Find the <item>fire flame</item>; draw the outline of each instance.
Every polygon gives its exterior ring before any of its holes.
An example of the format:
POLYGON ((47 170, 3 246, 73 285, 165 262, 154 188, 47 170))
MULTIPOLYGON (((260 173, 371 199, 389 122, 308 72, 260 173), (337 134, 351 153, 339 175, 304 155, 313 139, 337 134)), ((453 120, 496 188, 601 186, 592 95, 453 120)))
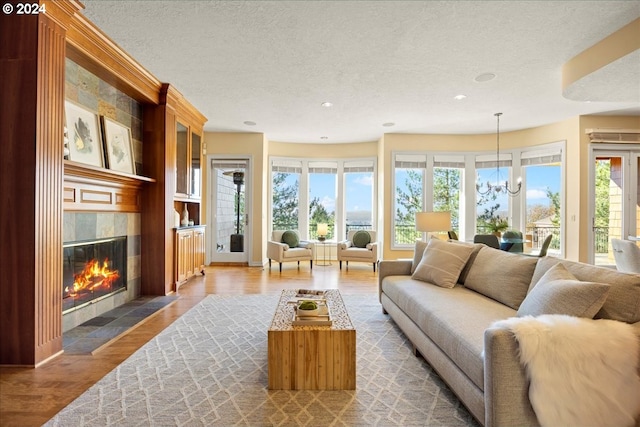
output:
MULTIPOLYGON (((73 296, 81 290, 90 291, 101 286, 108 286, 120 277, 118 270, 110 270, 108 258, 105 259, 100 266, 100 262, 95 259, 88 262, 82 272, 74 276, 73 290, 69 294, 73 296)), ((68 289, 64 290, 68 292, 68 289)))

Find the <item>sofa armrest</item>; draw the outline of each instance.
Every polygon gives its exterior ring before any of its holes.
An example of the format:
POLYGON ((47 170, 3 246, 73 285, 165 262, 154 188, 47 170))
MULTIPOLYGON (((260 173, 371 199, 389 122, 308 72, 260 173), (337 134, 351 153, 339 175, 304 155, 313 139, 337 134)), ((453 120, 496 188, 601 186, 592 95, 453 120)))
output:
POLYGON ((367 245, 367 249, 371 250, 372 252, 372 256, 377 263, 378 259, 378 242, 373 242, 368 244, 367 245))
POLYGON ((311 249, 313 252, 315 245, 315 243, 311 241, 301 240, 299 243, 299 247, 311 249))
POLYGON ((267 241, 267 258, 279 261, 283 260, 283 252, 289 247, 284 243, 273 241, 267 241))
POLYGON ((315 258, 316 255, 315 242, 306 240, 300 240, 299 245, 299 247, 309 249, 311 250, 311 258, 315 258))
POLYGON ((342 240, 337 243, 337 250, 339 251, 344 250, 352 246, 352 242, 348 240, 342 240))
POLYGON ((514 334, 506 328, 490 327, 484 331, 484 389, 485 411, 485 427, 502 426, 540 426, 529 399, 529 383, 524 366, 520 363, 518 353, 518 344, 514 334))
POLYGON ((384 278, 388 276, 403 275, 411 276, 411 272, 412 260, 381 260, 379 263, 378 274, 379 296, 380 297, 382 290, 382 283, 384 278))

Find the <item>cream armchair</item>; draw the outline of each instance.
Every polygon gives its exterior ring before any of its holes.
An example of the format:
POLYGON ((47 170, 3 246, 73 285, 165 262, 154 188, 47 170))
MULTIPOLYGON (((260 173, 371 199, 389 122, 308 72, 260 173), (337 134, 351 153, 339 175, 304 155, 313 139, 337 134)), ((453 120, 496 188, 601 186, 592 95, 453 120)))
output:
POLYGON ((291 231, 285 235, 285 230, 274 230, 272 233, 272 239, 267 242, 267 256, 269 260, 269 268, 271 269, 272 260, 276 261, 280 263, 279 268, 281 273, 283 262, 296 261, 300 266, 300 261, 309 261, 311 270, 313 266, 314 243, 306 241, 299 240, 299 235, 297 231, 292 231, 295 235, 296 239, 291 239, 291 231), (285 238, 283 240, 283 234, 285 238))
POLYGON ((376 270, 376 266, 378 262, 378 243, 376 240, 377 235, 375 230, 352 230, 348 232, 347 240, 340 241, 337 245, 337 257, 341 270, 342 266, 342 261, 345 261, 348 269, 348 262, 352 261, 372 263, 374 273, 376 270), (362 233, 368 233, 368 239, 366 235, 362 233))

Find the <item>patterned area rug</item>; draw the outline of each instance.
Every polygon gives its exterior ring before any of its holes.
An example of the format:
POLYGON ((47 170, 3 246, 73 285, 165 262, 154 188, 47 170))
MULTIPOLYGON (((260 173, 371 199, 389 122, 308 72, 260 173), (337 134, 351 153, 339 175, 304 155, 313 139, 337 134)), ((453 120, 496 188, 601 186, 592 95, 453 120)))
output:
POLYGON ((280 294, 232 296, 210 295, 140 349, 49 421, 46 426, 372 426, 479 426, 476 421, 424 360, 413 355, 407 339, 388 316, 383 315, 376 296, 342 296, 357 331, 357 385, 355 391, 273 391, 267 390, 267 332, 280 294))

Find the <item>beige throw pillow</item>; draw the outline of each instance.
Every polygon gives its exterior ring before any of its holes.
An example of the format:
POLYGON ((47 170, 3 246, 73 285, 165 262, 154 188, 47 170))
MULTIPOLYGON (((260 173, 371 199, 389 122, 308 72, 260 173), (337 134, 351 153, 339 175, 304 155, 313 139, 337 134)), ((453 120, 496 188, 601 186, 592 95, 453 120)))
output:
POLYGON ((466 264, 473 250, 473 247, 448 242, 437 239, 431 239, 428 243, 427 247, 424 251, 422 258, 412 275, 413 279, 419 280, 432 283, 441 287, 449 288, 453 288, 456 284, 462 270, 466 264))
POLYGON ((464 286, 517 310, 526 296, 538 258, 524 256, 484 246, 478 253, 472 265, 464 282, 464 286))
POLYGON ((417 240, 415 246, 414 251, 414 255, 411 270, 411 274, 413 274, 421 261, 425 250, 427 248, 428 242, 426 242, 422 240, 417 240))
POLYGON ((448 241, 455 244, 459 244, 469 246, 473 248, 472 252, 466 264, 462 271, 457 283, 464 284, 467 276, 471 267, 472 266, 477 255, 482 248, 486 246, 486 245, 479 243, 473 243, 465 242, 457 240, 449 239, 448 241))
POLYGON ((517 311, 517 315, 521 317, 527 315, 536 316, 544 314, 560 314, 579 317, 593 318, 603 305, 609 293, 610 285, 601 283, 579 281, 560 263, 554 266, 545 273, 532 290, 528 294, 517 311))
POLYGON ((552 257, 544 257, 539 259, 529 290, 530 293, 542 276, 554 265, 561 262, 568 271, 575 276, 577 280, 590 281, 609 284, 611 288, 603 306, 594 318, 612 319, 628 323, 640 322, 640 275, 619 272, 613 269, 572 261, 562 260, 552 257))

